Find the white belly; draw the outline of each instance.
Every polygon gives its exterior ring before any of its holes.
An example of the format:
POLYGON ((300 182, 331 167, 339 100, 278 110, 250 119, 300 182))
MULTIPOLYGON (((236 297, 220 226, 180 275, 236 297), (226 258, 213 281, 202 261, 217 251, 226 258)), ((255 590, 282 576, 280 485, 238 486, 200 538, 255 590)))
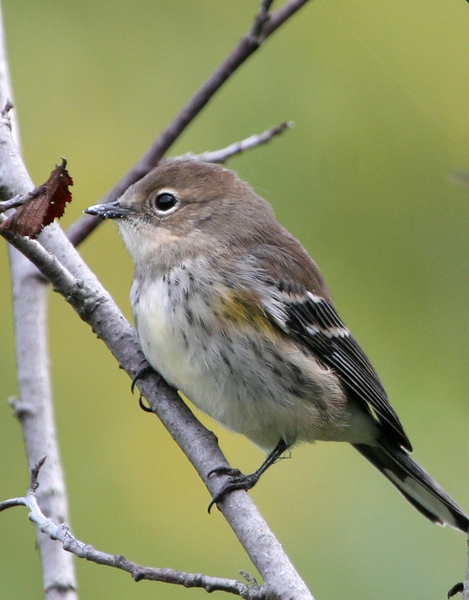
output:
POLYGON ((204 289, 204 297, 195 302, 197 286, 184 268, 178 273, 177 284, 169 286, 166 277, 152 280, 151 285, 133 282, 131 296, 137 330, 144 354, 149 362, 168 382, 181 391, 202 410, 232 430, 244 434, 261 447, 269 451, 282 439, 289 443, 327 439, 357 442, 370 438, 370 420, 367 414, 349 407, 342 388, 336 376, 330 371, 321 367, 312 357, 306 356, 287 340, 281 339, 278 345, 266 336, 260 338, 251 325, 245 324, 241 327, 220 328, 218 320, 214 318, 208 291, 204 289))

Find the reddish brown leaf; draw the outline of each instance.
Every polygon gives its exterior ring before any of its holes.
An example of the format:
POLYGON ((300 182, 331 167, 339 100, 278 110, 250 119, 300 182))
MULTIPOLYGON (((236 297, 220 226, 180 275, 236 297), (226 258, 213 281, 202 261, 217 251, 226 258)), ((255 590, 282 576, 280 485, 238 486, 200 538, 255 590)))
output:
POLYGON ((41 186, 31 193, 32 201, 21 207, 2 224, 0 226, 0 232, 4 230, 9 230, 20 235, 33 238, 37 237, 44 227, 50 224, 56 218, 60 218, 64 213, 66 203, 72 201, 72 196, 68 186, 73 185, 73 181, 66 168, 67 161, 63 157, 61 165, 57 165, 50 175, 47 181, 41 186))

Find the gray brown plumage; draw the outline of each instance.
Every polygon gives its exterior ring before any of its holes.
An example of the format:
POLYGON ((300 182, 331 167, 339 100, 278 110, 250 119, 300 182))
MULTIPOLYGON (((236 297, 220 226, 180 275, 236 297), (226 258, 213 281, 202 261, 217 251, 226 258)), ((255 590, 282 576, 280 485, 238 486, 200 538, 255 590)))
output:
MULTIPOLYGON (((151 365, 203 410, 232 430, 242 433, 271 454, 267 466, 286 448, 303 441, 328 440, 349 442, 380 470, 421 513, 435 522, 450 525, 467 533, 469 520, 463 511, 407 453, 413 449, 372 365, 337 314, 318 267, 298 241, 276 221, 269 205, 232 172, 219 166, 192 161, 175 161, 157 168, 130 189, 116 202, 89 208, 88 213, 116 220, 136 267, 131 296, 134 317, 143 351, 151 365)), ((265 469, 265 464, 249 481, 249 488, 265 469)))

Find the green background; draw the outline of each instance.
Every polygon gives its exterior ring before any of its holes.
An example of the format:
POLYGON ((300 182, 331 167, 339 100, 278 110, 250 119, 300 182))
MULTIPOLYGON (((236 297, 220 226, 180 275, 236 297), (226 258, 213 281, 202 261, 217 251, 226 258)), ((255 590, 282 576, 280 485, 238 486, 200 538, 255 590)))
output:
MULTIPOLYGON (((456 186, 447 178, 451 168, 469 169, 469 5, 463 0, 326 0, 310 3, 265 44, 218 94, 170 153, 216 149, 290 118, 297 126, 283 137, 228 163, 274 205, 278 219, 304 243, 323 270, 341 315, 375 365, 415 447, 415 457, 469 511, 469 238, 469 191, 456 186)), ((36 185, 44 181, 61 156, 67 156, 74 181, 74 200, 62 222, 67 225, 101 197, 138 157, 248 28, 258 5, 254 0, 95 1, 5 0, 4 8, 11 67, 26 162, 36 185)), ((103 345, 63 300, 50 292, 50 346, 56 410, 75 535, 96 547, 141 563, 234 578, 240 569, 257 574, 219 513, 207 516, 208 493, 157 419, 142 412, 129 392, 129 382, 103 345)), ((347 445, 320 443, 299 448, 269 471, 251 494, 317 599, 444 599, 448 589, 465 575, 466 541, 462 534, 433 526, 411 508, 375 470, 347 445)), ((6 401, 16 390, 7 253, 2 243, 0 301, 0 499, 24 494, 28 481, 21 432, 6 401)), ((38 556, 25 508, 0 514, 0 599, 42 598, 38 556)), ((81 561, 77 563, 81 599, 203 598, 205 592, 143 582, 136 584, 124 573, 81 561)), ((106 222, 80 250, 130 319, 128 291, 132 275, 132 265, 114 225, 106 222)), ((247 472, 259 465, 263 455, 246 440, 223 431, 207 418, 231 462, 247 472)))

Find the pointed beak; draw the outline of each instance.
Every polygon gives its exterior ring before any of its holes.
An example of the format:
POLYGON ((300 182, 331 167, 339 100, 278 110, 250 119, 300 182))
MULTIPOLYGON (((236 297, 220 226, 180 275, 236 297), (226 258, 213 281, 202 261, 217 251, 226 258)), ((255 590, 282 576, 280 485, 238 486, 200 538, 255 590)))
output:
POLYGON ((84 210, 84 213, 100 217, 103 219, 117 219, 126 217, 131 211, 128 207, 124 206, 118 200, 110 203, 100 204, 94 205, 84 210))

